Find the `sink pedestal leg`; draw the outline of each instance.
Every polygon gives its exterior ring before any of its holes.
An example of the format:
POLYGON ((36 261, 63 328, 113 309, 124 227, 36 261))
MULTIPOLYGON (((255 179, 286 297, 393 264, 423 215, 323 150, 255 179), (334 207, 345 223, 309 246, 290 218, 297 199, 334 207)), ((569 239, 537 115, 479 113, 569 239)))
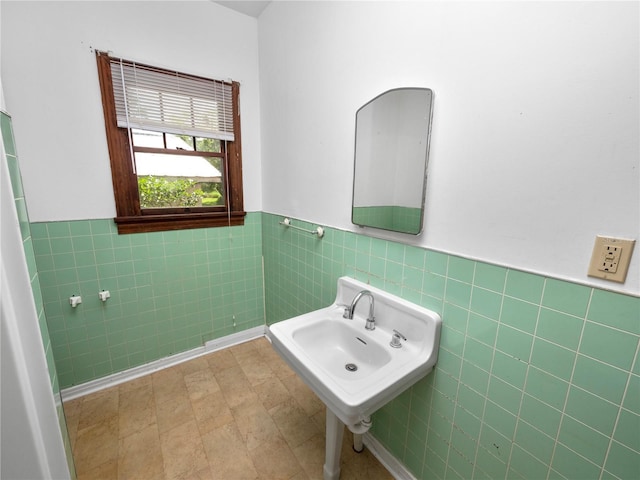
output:
POLYGON ((353 450, 358 453, 362 453, 364 449, 362 434, 353 433, 353 450))
POLYGON ((344 429, 344 425, 328 407, 326 410, 326 428, 325 463, 323 469, 323 476, 324 480, 338 480, 340 476, 340 458, 344 429))

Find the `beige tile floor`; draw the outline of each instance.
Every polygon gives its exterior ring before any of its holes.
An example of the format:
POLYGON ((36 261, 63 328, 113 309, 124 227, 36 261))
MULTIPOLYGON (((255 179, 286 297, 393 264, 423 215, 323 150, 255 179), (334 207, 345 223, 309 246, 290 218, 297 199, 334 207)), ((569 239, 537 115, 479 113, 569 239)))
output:
MULTIPOLYGON (((162 480, 182 479, 261 480, 310 480, 321 479, 324 460, 324 438, 325 406, 280 358, 264 337, 204 356, 96 393, 65 402, 64 407, 79 480, 121 479, 162 480)), ((389 473, 368 450, 358 455, 351 448, 352 435, 346 428, 342 454, 341 479, 393 479, 389 473)))

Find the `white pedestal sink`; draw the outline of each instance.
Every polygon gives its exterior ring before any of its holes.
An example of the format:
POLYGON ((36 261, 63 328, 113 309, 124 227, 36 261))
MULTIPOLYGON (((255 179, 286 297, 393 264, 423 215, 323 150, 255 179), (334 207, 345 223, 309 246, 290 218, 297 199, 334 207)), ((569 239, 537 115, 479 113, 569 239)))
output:
POLYGON ((335 302, 328 307, 289 319, 270 326, 269 334, 273 347, 327 406, 326 453, 324 471, 324 480, 338 480, 340 472, 340 453, 344 423, 354 434, 356 449, 361 448, 361 435, 368 430, 370 415, 427 374, 431 372, 436 362, 442 321, 438 314, 374 287, 348 277, 340 277, 338 281, 338 290, 335 302), (367 299, 358 303, 352 320, 343 318, 344 311, 362 289, 371 292, 375 301, 375 330, 364 329, 369 308, 367 299), (400 348, 390 346, 394 331, 401 333, 400 348))

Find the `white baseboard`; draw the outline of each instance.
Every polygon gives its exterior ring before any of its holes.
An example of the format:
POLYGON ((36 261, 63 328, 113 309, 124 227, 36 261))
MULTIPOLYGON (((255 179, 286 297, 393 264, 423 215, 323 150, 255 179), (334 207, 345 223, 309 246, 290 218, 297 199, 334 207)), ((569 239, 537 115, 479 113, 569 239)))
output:
POLYGON ((99 391, 149 374, 193 359, 208 353, 265 336, 269 327, 263 325, 206 342, 204 346, 156 360, 152 362, 78 385, 62 389, 61 394, 63 401, 67 401, 99 391))
POLYGON ((363 435, 363 442, 367 448, 391 474, 396 480, 416 480, 412 473, 403 465, 376 439, 368 432, 363 435))

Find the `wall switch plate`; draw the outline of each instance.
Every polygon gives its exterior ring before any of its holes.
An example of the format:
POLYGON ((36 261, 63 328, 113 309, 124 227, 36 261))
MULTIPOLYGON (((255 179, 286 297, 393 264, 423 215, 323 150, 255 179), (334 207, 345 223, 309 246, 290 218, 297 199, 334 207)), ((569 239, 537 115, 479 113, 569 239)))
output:
POLYGON ((621 283, 625 282, 628 269, 635 242, 635 240, 622 239, 611 237, 597 236, 595 241, 588 274, 590 276, 621 283))

